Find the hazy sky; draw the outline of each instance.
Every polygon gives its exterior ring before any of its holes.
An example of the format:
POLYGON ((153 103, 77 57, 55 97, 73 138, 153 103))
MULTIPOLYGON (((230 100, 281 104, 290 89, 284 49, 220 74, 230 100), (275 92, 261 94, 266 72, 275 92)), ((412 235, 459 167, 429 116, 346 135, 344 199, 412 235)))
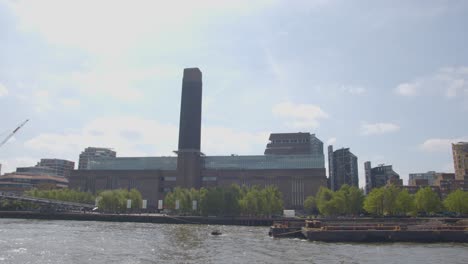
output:
POLYGON ((3 173, 12 171, 18 166, 32 166, 41 158, 62 158, 77 161, 79 153, 87 146, 110 147, 115 149, 119 156, 143 156, 172 155, 177 145, 181 84, 183 67, 199 67, 203 73, 203 109, 202 150, 206 155, 227 154, 262 154, 270 132, 313 132, 327 145, 331 142, 335 148, 348 147, 357 155, 360 169, 360 186, 364 185, 363 163, 369 159, 375 167, 379 163, 392 164, 407 184, 408 173, 432 170, 453 172, 450 143, 468 139, 468 1, 407 1, 290 0, 286 1, 240 0, 154 1, 43 0, 39 1, 0 1, 0 134, 2 139, 23 120, 29 118, 30 122, 11 140, 0 149, 0 161, 3 173))

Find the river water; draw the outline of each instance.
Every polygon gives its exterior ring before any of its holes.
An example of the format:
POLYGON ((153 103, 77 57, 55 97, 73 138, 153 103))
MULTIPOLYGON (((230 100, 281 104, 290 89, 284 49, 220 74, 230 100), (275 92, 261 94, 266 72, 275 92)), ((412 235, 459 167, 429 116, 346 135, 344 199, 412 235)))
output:
POLYGON ((393 243, 385 244, 322 243, 294 239, 273 239, 267 236, 268 227, 222 226, 185 225, 67 221, 0 219, 0 263, 16 263, 20 264, 35 263, 195 263, 387 263, 468 263, 468 243, 462 244, 449 243, 441 244, 393 243), (218 228, 223 234, 219 236, 211 236, 210 232, 218 228))

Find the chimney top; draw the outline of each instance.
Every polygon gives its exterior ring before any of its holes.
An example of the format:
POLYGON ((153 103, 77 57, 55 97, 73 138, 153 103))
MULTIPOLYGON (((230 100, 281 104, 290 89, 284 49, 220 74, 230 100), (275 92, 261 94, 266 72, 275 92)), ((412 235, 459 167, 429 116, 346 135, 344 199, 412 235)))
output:
POLYGON ((183 81, 200 82, 202 81, 202 74, 199 68, 185 68, 184 70, 183 81))

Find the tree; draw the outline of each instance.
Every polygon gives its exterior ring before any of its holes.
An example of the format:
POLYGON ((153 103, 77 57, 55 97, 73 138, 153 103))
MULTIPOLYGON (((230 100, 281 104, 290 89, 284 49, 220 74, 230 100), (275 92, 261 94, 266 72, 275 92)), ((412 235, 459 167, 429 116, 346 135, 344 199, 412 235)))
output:
POLYGON ((315 197, 313 196, 309 196, 305 199, 304 204, 304 210, 305 210, 307 214, 317 214, 318 212, 318 210, 315 197))
POLYGON ((419 189, 417 193, 415 195, 414 201, 417 212, 433 213, 438 211, 441 207, 441 203, 438 194, 433 191, 430 187, 424 187, 426 188, 419 189))
POLYGON ((321 214, 325 216, 336 215, 338 212, 338 207, 340 198, 337 198, 333 199, 334 197, 334 192, 327 188, 322 186, 319 190, 317 194, 316 199, 317 207, 320 213, 321 214))
POLYGON ((461 214, 467 214, 468 212, 468 192, 465 192, 459 189, 453 192, 452 192, 447 196, 443 202, 444 206, 450 211, 455 212, 461 214))
POLYGON ((384 187, 380 187, 382 188, 374 188, 367 196, 364 201, 364 209, 368 212, 372 214, 379 215, 383 215, 384 211, 384 187))
POLYGON ((405 188, 398 193, 398 194, 396 198, 395 206, 395 211, 396 213, 401 215, 405 215, 414 210, 414 199, 405 188))
POLYGON ((40 198, 52 199, 56 200, 73 202, 82 203, 94 204, 95 200, 95 196, 87 192, 82 192, 66 188, 62 189, 33 189, 25 192, 25 196, 30 196, 40 198))
POLYGON ((339 214, 346 215, 356 215, 360 213, 362 209, 364 197, 362 190, 354 186, 350 186, 344 183, 338 191, 333 194, 333 198, 332 200, 335 205, 334 206, 338 211, 339 214))
POLYGON ((132 208, 141 208, 142 198, 141 194, 138 190, 134 189, 128 191, 124 189, 118 189, 116 190, 108 190, 100 192, 99 195, 98 207, 102 210, 109 212, 125 212, 127 209, 127 200, 131 199, 132 203, 131 204, 132 208))
POLYGON ((400 189, 393 185, 389 185, 391 186, 385 186, 383 190, 383 213, 387 215, 395 215, 396 211, 396 205, 397 197, 400 191, 400 189))
POLYGON ((280 214, 283 208, 282 197, 282 195, 278 188, 273 186, 267 186, 260 192, 261 198, 264 204, 263 203, 264 209, 264 215, 269 217, 274 214, 280 214))
POLYGON ((127 199, 129 199, 132 201, 131 204, 132 209, 140 209, 142 205, 142 196, 140 192, 136 189, 131 189, 127 194, 127 199))

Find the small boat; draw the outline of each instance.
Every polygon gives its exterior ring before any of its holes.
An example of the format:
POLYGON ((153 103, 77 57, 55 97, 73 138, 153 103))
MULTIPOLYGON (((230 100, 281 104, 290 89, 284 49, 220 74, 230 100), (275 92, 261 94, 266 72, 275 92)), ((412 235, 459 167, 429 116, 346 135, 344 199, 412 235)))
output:
POLYGON ((219 230, 215 230, 211 232, 211 235, 221 235, 222 234, 219 230))

